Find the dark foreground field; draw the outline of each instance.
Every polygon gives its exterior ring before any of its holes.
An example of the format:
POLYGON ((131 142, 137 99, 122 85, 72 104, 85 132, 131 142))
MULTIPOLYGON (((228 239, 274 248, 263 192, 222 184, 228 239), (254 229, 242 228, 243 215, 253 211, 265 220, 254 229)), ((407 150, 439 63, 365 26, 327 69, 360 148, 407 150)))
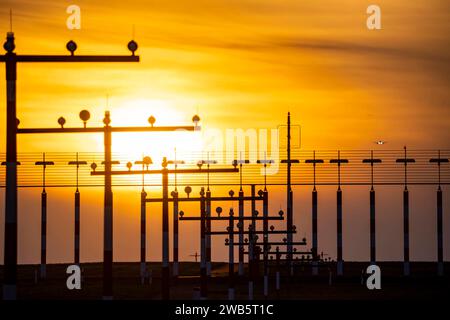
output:
MULTIPOLYGON (((362 280, 362 271, 367 267, 368 263, 350 262, 345 264, 344 277, 335 277, 335 268, 332 266, 332 280, 330 286, 329 279, 329 270, 326 266, 320 270, 319 276, 313 277, 309 266, 295 268, 295 278, 289 278, 283 274, 281 280, 281 289, 277 293, 275 289, 275 266, 270 269, 271 277, 269 284, 269 299, 318 299, 322 300, 355 299, 441 299, 450 292, 449 263, 445 265, 446 277, 436 277, 436 263, 411 263, 411 277, 402 277, 402 263, 392 262, 379 263, 382 272, 381 283, 381 290, 368 290, 365 284, 366 274, 362 280)), ((35 274, 39 266, 31 265, 19 266, 18 299, 100 299, 102 295, 102 264, 98 263, 82 264, 83 272, 82 290, 68 290, 66 286, 66 265, 48 265, 47 272, 47 279, 36 282, 35 274)), ((139 277, 139 263, 114 263, 114 299, 160 299, 160 263, 149 263, 153 276, 152 284, 147 283, 143 285, 139 277)), ((199 263, 186 262, 180 264, 180 271, 181 275, 177 280, 173 279, 171 286, 171 299, 192 299, 195 288, 200 285, 199 272, 199 263)), ((208 299, 227 299, 228 280, 227 275, 228 265, 224 263, 213 263, 213 276, 208 279, 208 299)), ((248 293, 248 279, 244 277, 236 280, 236 298, 246 300, 248 293)), ((260 277, 256 282, 254 295, 256 299, 263 299, 262 279, 260 277)), ((3 268, 0 266, 0 276, 3 280, 3 268)))

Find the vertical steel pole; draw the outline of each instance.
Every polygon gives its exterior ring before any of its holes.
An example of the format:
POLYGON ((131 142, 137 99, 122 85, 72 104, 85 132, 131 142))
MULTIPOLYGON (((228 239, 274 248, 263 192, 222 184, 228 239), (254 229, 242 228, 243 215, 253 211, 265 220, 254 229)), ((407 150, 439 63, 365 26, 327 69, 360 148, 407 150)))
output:
POLYGON ((254 285, 255 259, 254 253, 255 247, 254 245, 255 241, 254 237, 253 230, 256 230, 256 218, 255 220, 256 203, 255 199, 256 195, 255 185, 251 184, 251 198, 252 196, 251 205, 251 218, 252 216, 251 225, 249 228, 249 247, 248 251, 249 271, 248 295, 248 300, 253 300, 254 285))
POLYGON ((228 300, 234 300, 235 298, 235 294, 234 273, 234 227, 233 209, 230 209, 229 216, 229 224, 228 228, 229 234, 229 238, 228 242, 229 246, 229 281, 228 296, 228 300))
POLYGON ((312 256, 313 254, 312 261, 312 275, 318 275, 318 220, 317 222, 318 214, 318 196, 316 188, 316 163, 319 163, 319 160, 316 160, 315 151, 313 151, 313 160, 308 162, 313 164, 313 180, 312 203, 312 256))
POLYGON ((144 189, 142 189, 141 194, 141 207, 140 213, 141 211, 140 223, 140 274, 142 282, 144 282, 147 273, 146 258, 146 204, 146 200, 147 194, 144 189))
POLYGON ((375 213, 376 215, 375 198, 375 191, 373 187, 373 185, 370 191, 370 264, 372 265, 376 264, 376 229, 375 231, 376 226, 375 213))
POLYGON ((173 275, 176 279, 177 278, 179 274, 179 251, 178 247, 179 243, 179 212, 178 191, 176 190, 172 192, 173 198, 173 275))
MULTIPOLYGON (((206 191, 205 208, 206 226, 206 230, 211 231, 211 220, 209 219, 211 216, 211 192, 208 186, 208 190, 206 191)), ((206 243, 205 242, 206 250, 206 266, 207 276, 210 276, 212 267, 211 262, 211 236, 212 235, 209 234, 205 235, 205 239, 206 243)))
POLYGON ((5 214, 4 269, 3 300, 15 300, 17 288, 16 286, 17 280, 17 142, 16 131, 18 123, 16 115, 16 82, 17 66, 16 55, 14 52, 14 34, 8 31, 5 48, 8 52, 5 55, 6 76, 7 86, 6 90, 7 96, 7 100, 6 135, 7 139, 6 143, 7 147, 6 162, 6 181, 5 204, 5 214))
POLYGON ((104 199, 104 250, 103 273, 103 300, 113 300, 113 219, 113 204, 112 181, 112 176, 111 172, 112 164, 112 156, 111 152, 112 134, 110 125, 110 115, 109 111, 106 111, 104 121, 104 145, 105 151, 104 160, 105 174, 104 178, 105 182, 104 199))
POLYGON ((409 192, 405 185, 405 189, 403 193, 403 202, 404 230, 404 276, 409 276, 410 274, 409 248, 409 192))
POLYGON ((338 151, 337 168, 338 166, 338 181, 337 198, 336 196, 337 202, 337 275, 342 277, 343 273, 343 250, 342 227, 342 201, 341 178, 341 164, 340 151, 338 151))
POLYGON ((46 255, 47 233, 47 194, 44 186, 41 195, 41 255, 40 274, 40 278, 45 280, 46 276, 46 255))
POLYGON ((404 181, 403 204, 403 230, 404 242, 403 240, 404 248, 404 259, 403 276, 410 276, 410 268, 409 249, 409 245, 410 241, 409 236, 409 193, 407 185, 407 167, 409 162, 413 162, 416 160, 407 158, 407 150, 405 145, 404 150, 404 158, 395 160, 398 163, 404 163, 404 181))
POLYGON ((268 265, 268 252, 269 250, 268 241, 268 192, 265 188, 263 195, 263 242, 264 250, 263 254, 264 258, 264 296, 266 300, 268 297, 268 272, 269 274, 268 265))
POLYGON ((205 215, 206 217, 205 202, 205 193, 203 187, 200 193, 201 198, 200 203, 200 231, 201 235, 200 240, 201 259, 200 268, 200 299, 207 299, 207 279, 206 256, 206 240, 205 236, 206 230, 206 222, 205 215))
POLYGON ((162 251, 162 257, 163 261, 162 266, 162 279, 161 284, 162 300, 170 300, 170 281, 169 258, 169 213, 168 190, 168 178, 167 159, 164 157, 162 165, 163 166, 162 173, 163 198, 162 209, 162 245, 163 243, 162 251))
POLYGON ((444 273, 443 249, 443 215, 442 190, 440 185, 437 191, 437 243, 438 271, 438 275, 443 277, 444 273))
POLYGON ((317 222, 318 214, 318 194, 316 189, 315 186, 312 192, 312 247, 313 261, 312 274, 314 275, 318 275, 318 260, 317 262, 318 256, 318 220, 317 222))
POLYGON ((343 251, 342 230, 342 191, 339 186, 337 193, 337 275, 339 276, 343 275, 343 251))
POLYGON ((374 183, 374 164, 383 162, 381 159, 373 159, 373 151, 372 149, 370 159, 363 159, 363 163, 370 163, 371 169, 370 177, 371 181, 370 196, 370 264, 375 266, 376 262, 376 207, 374 183))
POLYGON ((438 150, 438 158, 430 159, 430 163, 436 163, 438 167, 437 166, 438 172, 438 185, 436 197, 437 203, 437 270, 438 276, 444 276, 443 246, 443 205, 442 200, 441 177, 441 163, 447 163, 450 161, 447 159, 441 159, 440 150, 438 150))
POLYGON ((289 272, 290 276, 293 276, 293 263, 292 259, 293 257, 292 252, 293 248, 292 244, 293 240, 293 235, 292 231, 293 225, 293 195, 291 183, 291 125, 290 112, 288 112, 287 131, 287 240, 288 262, 289 272))
MULTIPOLYGON (((74 215, 75 213, 74 222, 74 263, 77 265, 81 264, 80 263, 80 203, 79 180, 79 167, 80 163, 79 160, 78 153, 76 153, 76 190, 75 194, 74 215)), ((71 163, 70 161, 69 164, 71 163)))
POLYGON ((78 189, 78 187, 75 193, 75 213, 74 242, 74 263, 78 265, 79 263, 80 265, 80 193, 78 189))
POLYGON ((238 272, 239 276, 243 276, 244 274, 244 245, 243 247, 244 239, 244 220, 242 219, 244 216, 244 193, 242 189, 242 187, 239 192, 238 207, 239 205, 239 223, 238 227, 239 235, 239 259, 238 272))

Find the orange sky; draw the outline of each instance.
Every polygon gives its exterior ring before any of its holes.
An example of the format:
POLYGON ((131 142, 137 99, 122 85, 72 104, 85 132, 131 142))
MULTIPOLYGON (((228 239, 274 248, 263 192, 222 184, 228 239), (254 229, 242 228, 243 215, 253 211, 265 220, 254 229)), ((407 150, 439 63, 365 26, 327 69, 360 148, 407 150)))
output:
MULTIPOLYGON (((23 127, 57 126, 57 117, 65 116, 68 126, 81 124, 77 113, 82 109, 90 109, 92 116, 91 125, 101 124, 108 94, 113 125, 146 125, 147 116, 153 114, 160 124, 190 124, 191 116, 198 112, 202 119, 202 128, 274 128, 283 123, 288 109, 293 113, 294 123, 302 125, 302 149, 354 148, 367 149, 376 147, 373 142, 380 139, 387 140, 389 149, 401 148, 404 144, 414 148, 450 148, 450 46, 449 39, 450 3, 438 0, 396 1, 377 1, 382 11, 382 31, 369 31, 366 27, 366 7, 373 2, 355 0, 325 1, 273 0, 204 0, 190 1, 158 0, 100 1, 0 0, 0 29, 5 35, 9 28, 9 8, 13 9, 16 53, 66 54, 65 43, 72 38, 78 45, 78 54, 128 54, 126 43, 131 39, 133 26, 141 60, 139 64, 62 64, 20 65, 18 71, 18 116, 23 127), (81 30, 67 30, 66 25, 66 8, 70 3, 81 6, 81 30)), ((63 136, 44 139, 36 137, 19 137, 19 151, 100 151, 101 141, 93 136, 63 136)), ((119 152, 123 147, 138 148, 130 138, 115 139, 114 149, 119 152)), ((0 149, 5 150, 5 129, 0 131, 0 149)), ((5 101, 5 84, 0 86, 0 97, 5 101)), ((145 147, 149 149, 158 142, 150 139, 145 147)), ((0 112, 0 123, 5 123, 5 112, 0 112)), ((0 67, 0 78, 4 79, 4 69, 0 67)))
MULTIPOLYGON (((382 31, 369 31, 366 27, 366 1, 330 1, 206 0, 190 2, 182 1, 74 1, 81 9, 81 30, 68 30, 65 26, 67 1, 2 1, 0 8, 0 31, 9 29, 8 9, 13 8, 17 53, 66 53, 65 44, 70 38, 78 42, 78 54, 128 54, 125 46, 131 37, 133 24, 142 61, 138 64, 98 65, 41 64, 20 66, 18 76, 18 113, 23 126, 54 126, 59 115, 64 115, 70 124, 79 125, 78 112, 84 107, 92 111, 93 125, 102 121, 107 94, 114 124, 146 124, 147 116, 153 113, 160 123, 189 123, 192 115, 198 111, 206 128, 246 128, 275 127, 284 121, 287 109, 293 112, 295 122, 302 125, 302 148, 371 148, 374 140, 389 140, 389 147, 448 147, 450 118, 449 95, 450 48, 448 39, 450 6, 441 1, 378 1, 382 11, 382 31)), ((53 138, 43 144, 34 138, 21 138, 20 150, 51 151, 58 148, 60 140, 53 138)), ((76 137, 63 137, 78 148, 92 150, 92 144, 78 142, 76 137)), ((4 96, 5 86, 0 86, 0 95, 4 96)), ((4 137, 0 142, 4 146, 4 137)))

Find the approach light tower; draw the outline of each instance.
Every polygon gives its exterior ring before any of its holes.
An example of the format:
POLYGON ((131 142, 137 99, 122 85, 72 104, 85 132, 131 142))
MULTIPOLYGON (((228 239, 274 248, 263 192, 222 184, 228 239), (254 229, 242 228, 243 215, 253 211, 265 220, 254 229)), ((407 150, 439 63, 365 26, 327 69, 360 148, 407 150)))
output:
POLYGON ((19 124, 16 114, 16 97, 17 63, 49 63, 53 62, 57 63, 66 62, 139 62, 139 56, 135 56, 135 52, 138 47, 137 43, 132 39, 128 44, 128 48, 132 55, 124 56, 115 55, 111 56, 83 55, 78 56, 74 54, 77 48, 75 41, 69 41, 66 46, 71 55, 18 55, 14 52, 15 46, 14 37, 14 33, 11 31, 7 33, 6 41, 3 46, 6 51, 4 55, 0 56, 0 62, 4 62, 6 67, 7 96, 6 135, 7 139, 6 162, 6 180, 5 203, 5 229, 4 252, 4 273, 3 296, 4 300, 16 300, 17 268, 17 164, 17 128, 19 124))

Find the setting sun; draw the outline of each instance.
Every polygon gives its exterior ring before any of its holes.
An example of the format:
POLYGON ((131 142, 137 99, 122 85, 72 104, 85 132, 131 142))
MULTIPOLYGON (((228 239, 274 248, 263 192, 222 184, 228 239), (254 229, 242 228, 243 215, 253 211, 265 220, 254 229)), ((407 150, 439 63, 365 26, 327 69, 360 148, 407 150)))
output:
MULTIPOLYGON (((113 134, 112 145, 112 151, 126 155, 130 161, 140 160, 145 154, 152 158, 154 164, 160 166, 163 157, 170 159, 175 158, 175 149, 180 159, 184 153, 185 154, 201 152, 203 144, 202 137, 200 132, 176 131, 172 132, 136 133, 119 133, 113 134)), ((167 101, 161 100, 149 100, 141 99, 118 103, 119 106, 110 106, 112 118, 111 126, 115 126, 146 125, 150 126, 148 120, 151 115, 156 119, 154 126, 163 126, 176 124, 189 126, 193 125, 192 120, 193 115, 189 116, 184 112, 179 112, 177 108, 167 101)), ((98 134, 95 138, 97 146, 97 151, 103 151, 103 137, 98 134)))

